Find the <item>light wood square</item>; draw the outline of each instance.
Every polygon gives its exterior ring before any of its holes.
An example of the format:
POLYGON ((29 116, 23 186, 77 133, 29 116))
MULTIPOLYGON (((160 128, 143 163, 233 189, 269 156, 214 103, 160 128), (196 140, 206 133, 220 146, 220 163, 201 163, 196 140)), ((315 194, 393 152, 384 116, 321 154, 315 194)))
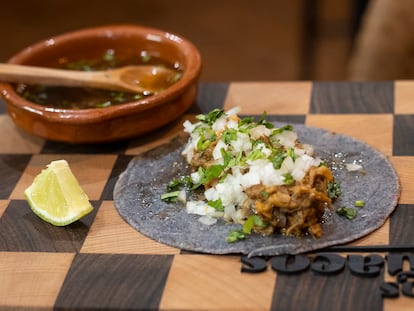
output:
POLYGON ((389 159, 395 169, 400 180, 401 188, 401 194, 400 198, 399 203, 404 204, 414 204, 414 194, 413 190, 414 184, 413 186, 414 176, 414 157, 408 156, 394 156, 389 159))
POLYGON ((31 135, 17 128, 12 121, 8 115, 0 115, 0 153, 7 154, 34 154, 39 153, 43 146, 45 141, 44 139, 31 135))
POLYGON ((34 179, 51 161, 65 159, 68 163, 74 175, 77 179, 82 188, 88 196, 90 200, 99 200, 103 190, 109 177, 117 157, 116 155, 90 155, 68 154, 61 155, 59 154, 40 154, 33 156, 23 174, 12 193, 10 197, 12 199, 24 199, 24 190, 32 183, 34 179))
POLYGON ((129 145, 125 153, 125 154, 130 155, 137 155, 146 151, 148 151, 156 147, 169 142, 175 137, 183 134, 184 129, 183 124, 186 120, 190 120, 192 122, 196 122, 195 115, 193 114, 184 114, 176 120, 164 127, 157 131, 152 132, 132 141, 129 145))
POLYGON ((350 136, 360 140, 368 144, 385 155, 390 156, 392 155, 392 151, 393 116, 390 114, 379 114, 375 115, 367 114, 347 114, 341 115, 319 114, 312 115, 308 115, 306 119, 306 125, 316 127, 323 128, 338 133, 350 136))
POLYGON ((81 249, 81 253, 114 253, 137 254, 179 254, 180 250, 157 242, 141 234, 133 228, 121 218, 112 201, 103 201, 81 249))
POLYGON ((160 306, 161 310, 195 310, 200 308, 199 302, 203 300, 203 309, 208 310, 270 310, 276 279, 276 273, 269 268, 266 272, 258 274, 241 273, 241 264, 239 256, 188 255, 179 255, 174 258, 163 294, 160 306))
POLYGON ((368 235, 361 238, 349 244, 349 245, 354 246, 363 246, 382 245, 388 245, 389 243, 389 236, 390 224, 389 217, 382 226, 368 235))
POLYGON ((395 81, 395 88, 394 95, 395 93, 394 106, 394 110, 396 114, 414 114, 414 81, 395 81))
POLYGON ((6 209, 9 203, 9 200, 0 200, 0 219, 6 209))
POLYGON ((9 252, 0 252, 0 306, 5 306, 24 307, 52 309, 61 287, 72 262, 74 254, 66 253, 35 253, 25 252, 21 253, 9 252))
POLYGON ((225 110, 238 106, 241 107, 241 114, 252 114, 261 115, 264 111, 268 114, 281 115, 294 115, 307 114, 309 110, 312 86, 311 82, 235 82, 230 85, 224 105, 225 110))

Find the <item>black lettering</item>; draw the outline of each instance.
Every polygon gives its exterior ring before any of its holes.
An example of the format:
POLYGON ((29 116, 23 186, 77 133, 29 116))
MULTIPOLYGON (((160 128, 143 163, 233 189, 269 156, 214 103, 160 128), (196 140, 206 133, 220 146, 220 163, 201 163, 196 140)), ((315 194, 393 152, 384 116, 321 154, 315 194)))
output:
POLYGON ((414 297, 414 282, 406 282, 402 284, 402 292, 404 296, 410 297, 414 297))
POLYGON ((280 273, 284 273, 289 274, 299 273, 307 270, 310 264, 310 260, 306 256, 300 255, 282 255, 280 256, 275 256, 270 259, 272 269, 280 273))
POLYGON ((258 257, 254 257, 250 258, 247 256, 242 256, 241 258, 241 262, 243 263, 242 267, 241 272, 250 273, 258 273, 263 272, 267 270, 267 263, 265 258, 258 257))
POLYGON ((366 256, 354 255, 348 255, 348 265, 350 270, 352 274, 360 276, 373 277, 378 276, 384 263, 384 261, 382 257, 378 255, 370 255, 366 256))
POLYGON ((403 267, 404 259, 408 261, 410 266, 410 270, 414 270, 414 254, 410 255, 399 254, 395 253, 389 253, 387 257, 388 269, 387 269, 389 274, 391 275, 395 275, 400 272, 403 271, 403 267))
POLYGON ((385 298, 395 298, 399 297, 399 286, 397 283, 391 282, 385 282, 381 284, 380 287, 381 296, 385 298))
POLYGON ((317 254, 313 261, 311 265, 311 270, 318 273, 323 274, 336 274, 340 272, 344 269, 346 260, 342 257, 340 255, 334 254, 317 254))
POLYGON ((400 272, 397 276, 397 281, 402 284, 402 292, 404 296, 410 297, 414 297, 414 271, 410 271, 406 272, 400 272))

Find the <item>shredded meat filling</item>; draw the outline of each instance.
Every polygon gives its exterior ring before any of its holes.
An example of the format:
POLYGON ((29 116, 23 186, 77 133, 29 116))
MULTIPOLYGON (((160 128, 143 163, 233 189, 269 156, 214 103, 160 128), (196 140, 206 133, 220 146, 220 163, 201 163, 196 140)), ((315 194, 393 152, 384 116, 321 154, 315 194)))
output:
POLYGON ((266 235, 274 232, 278 232, 287 235, 299 236, 308 233, 317 238, 322 237, 322 229, 321 225, 326 208, 331 209, 332 202, 328 195, 327 191, 328 183, 333 181, 333 177, 331 171, 325 166, 312 167, 302 181, 292 185, 274 186, 268 187, 261 185, 255 185, 245 190, 248 198, 244 204, 243 208, 246 215, 253 214, 258 214, 263 220, 269 224, 265 229, 255 228, 255 230, 266 235))

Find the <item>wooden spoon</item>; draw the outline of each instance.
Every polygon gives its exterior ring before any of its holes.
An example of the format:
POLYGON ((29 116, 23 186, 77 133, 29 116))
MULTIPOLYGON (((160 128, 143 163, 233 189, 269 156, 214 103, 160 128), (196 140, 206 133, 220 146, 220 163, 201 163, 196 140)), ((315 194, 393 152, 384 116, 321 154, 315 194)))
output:
POLYGON ((160 66, 143 65, 129 66, 102 71, 80 71, 57 69, 22 65, 10 64, 0 64, 0 81, 7 82, 33 84, 40 84, 54 86, 83 87, 87 87, 139 93, 148 92, 153 93, 164 89, 176 81, 179 73, 171 69, 160 66))

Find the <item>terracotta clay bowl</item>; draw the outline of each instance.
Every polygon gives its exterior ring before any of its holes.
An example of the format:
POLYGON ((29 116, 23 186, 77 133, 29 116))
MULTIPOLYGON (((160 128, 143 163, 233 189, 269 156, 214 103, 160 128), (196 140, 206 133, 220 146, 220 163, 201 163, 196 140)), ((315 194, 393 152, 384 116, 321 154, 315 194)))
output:
POLYGON ((80 30, 60 35, 31 45, 10 58, 9 63, 42 66, 51 60, 74 55, 81 57, 83 53, 99 50, 112 49, 119 53, 128 53, 132 51, 145 51, 149 54, 154 55, 167 62, 174 64, 178 63, 182 71, 181 79, 159 93, 135 101, 103 108, 75 109, 59 109, 40 105, 23 98, 15 90, 16 86, 8 83, 0 83, 1 94, 7 106, 8 113, 16 125, 31 134, 52 140, 73 143, 100 143, 126 139, 147 133, 163 126, 177 118, 186 111, 195 100, 199 75, 201 70, 201 60, 200 55, 196 47, 186 39, 174 34, 160 30, 136 25, 110 25, 80 30))

